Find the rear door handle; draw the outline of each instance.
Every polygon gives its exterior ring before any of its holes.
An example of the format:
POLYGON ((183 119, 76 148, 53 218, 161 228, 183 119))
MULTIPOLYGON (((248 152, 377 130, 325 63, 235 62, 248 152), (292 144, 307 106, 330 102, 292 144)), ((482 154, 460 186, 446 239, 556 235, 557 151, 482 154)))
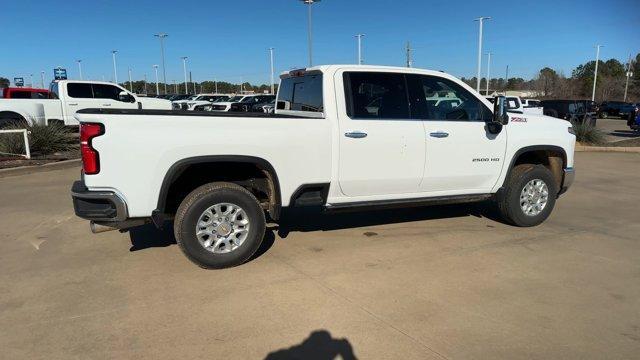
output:
POLYGON ((106 104, 101 104, 104 106, 110 106, 112 105, 108 103, 106 104))
POLYGON ((344 134, 346 137, 353 138, 363 138, 367 136, 367 133, 366 133, 359 131, 355 131, 351 132, 348 132, 344 134))
POLYGON ((68 103, 69 106, 76 106, 79 104, 77 103, 68 103))
POLYGON ((440 138, 444 138, 449 136, 449 133, 440 131, 436 132, 431 132, 430 135, 432 137, 440 138))

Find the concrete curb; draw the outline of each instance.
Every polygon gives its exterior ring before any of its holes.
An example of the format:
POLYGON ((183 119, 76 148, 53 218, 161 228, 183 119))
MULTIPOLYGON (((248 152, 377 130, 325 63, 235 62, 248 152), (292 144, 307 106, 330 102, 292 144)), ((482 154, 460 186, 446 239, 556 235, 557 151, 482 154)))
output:
POLYGON ((575 152, 611 152, 632 153, 640 153, 640 147, 610 147, 592 146, 576 145, 575 152))
POLYGON ((14 168, 0 169, 0 178, 43 172, 55 170, 59 170, 77 167, 81 165, 81 159, 73 159, 69 160, 65 160, 41 165, 27 166, 16 167, 14 168))

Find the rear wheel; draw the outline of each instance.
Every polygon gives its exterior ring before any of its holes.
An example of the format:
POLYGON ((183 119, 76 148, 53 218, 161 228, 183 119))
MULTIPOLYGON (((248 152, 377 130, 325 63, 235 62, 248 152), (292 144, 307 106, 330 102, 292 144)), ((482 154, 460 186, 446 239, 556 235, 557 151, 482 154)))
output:
POLYGON ((0 130, 12 126, 18 126, 25 129, 28 124, 24 118, 18 114, 12 113, 0 113, 0 130))
POLYGON ((265 232, 266 222, 264 212, 255 196, 245 189, 233 183, 211 183, 202 186, 191 192, 182 202, 178 209, 174 223, 174 229, 176 240, 181 249, 188 259, 204 268, 224 268, 238 265, 249 259, 257 250, 261 243, 265 232))
POLYGON ((555 204, 556 196, 558 192, 557 186, 552 174, 547 168, 541 165, 523 164, 513 168, 507 182, 505 191, 498 200, 498 208, 503 218, 508 222, 514 225, 524 227, 535 226, 545 221, 550 214, 555 204))

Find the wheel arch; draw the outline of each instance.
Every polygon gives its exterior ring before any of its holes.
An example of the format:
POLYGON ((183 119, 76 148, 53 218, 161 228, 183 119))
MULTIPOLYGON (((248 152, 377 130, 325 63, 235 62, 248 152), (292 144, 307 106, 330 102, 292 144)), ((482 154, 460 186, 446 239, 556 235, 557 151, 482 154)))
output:
POLYGON ((556 145, 535 145, 531 146, 526 146, 517 150, 511 158, 508 170, 504 179, 503 180, 501 188, 504 188, 509 178, 514 167, 521 164, 541 164, 548 168, 552 173, 560 190, 563 179, 563 170, 567 165, 567 155, 565 149, 556 145))
MULTIPOLYGON (((153 211, 152 220, 159 226, 167 217, 167 210, 171 211, 171 197, 175 189, 171 186, 177 183, 187 171, 198 166, 239 166, 245 169, 252 167, 262 172, 266 181, 268 200, 269 204, 267 209, 272 219, 277 220, 279 217, 281 206, 281 194, 280 185, 277 174, 271 163, 262 158, 252 156, 238 155, 210 155, 206 156, 199 156, 182 159, 174 163, 166 172, 158 195, 157 208, 153 211)), ((211 177, 210 181, 217 181, 211 177)))
POLYGON ((3 110, 1 111, 0 112, 0 120, 4 118, 12 118, 25 121, 30 126, 33 122, 30 117, 26 114, 19 111, 13 110, 3 110))

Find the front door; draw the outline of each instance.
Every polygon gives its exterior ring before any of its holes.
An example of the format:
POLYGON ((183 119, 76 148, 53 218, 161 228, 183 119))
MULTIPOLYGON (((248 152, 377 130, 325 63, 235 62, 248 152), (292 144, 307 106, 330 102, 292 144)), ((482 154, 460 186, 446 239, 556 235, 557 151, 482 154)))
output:
POLYGON ((470 193, 487 193, 494 187, 503 167, 506 144, 506 128, 498 134, 490 134, 485 123, 492 118, 492 112, 482 100, 469 90, 449 79, 443 77, 422 75, 412 75, 408 77, 412 89, 412 94, 418 93, 425 101, 421 107, 414 106, 414 112, 424 119, 426 138, 426 160, 424 177, 420 187, 421 191, 445 195, 463 192, 470 193))
POLYGON ((126 109, 134 109, 138 108, 135 98, 131 96, 130 97, 121 99, 119 93, 125 90, 114 85, 106 84, 93 84, 93 90, 94 98, 99 101, 99 107, 109 109, 109 108, 126 109))
POLYGON ((418 192, 423 173, 425 157, 425 136, 422 121, 411 119, 405 78, 403 74, 372 72, 349 71, 336 73, 335 83, 337 89, 345 89, 345 104, 339 98, 338 105, 339 129, 339 182, 342 193, 349 197, 374 197, 392 194, 408 194, 418 192))

